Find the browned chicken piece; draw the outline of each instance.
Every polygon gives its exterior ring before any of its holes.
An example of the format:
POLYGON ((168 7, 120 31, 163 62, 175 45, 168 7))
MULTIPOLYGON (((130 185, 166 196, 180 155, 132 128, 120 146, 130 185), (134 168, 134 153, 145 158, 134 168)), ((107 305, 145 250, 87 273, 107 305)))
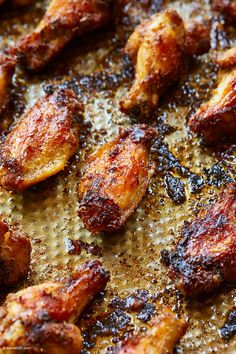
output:
POLYGON ((191 130, 201 136, 209 144, 214 144, 219 140, 235 134, 236 130, 236 56, 235 47, 220 54, 217 62, 222 69, 219 73, 218 87, 214 90, 210 100, 200 106, 196 113, 191 117, 188 124, 191 130))
POLYGON ((9 92, 12 80, 13 75, 15 70, 15 61, 6 55, 2 54, 0 54, 0 113, 5 109, 9 99, 9 92))
POLYGON ((52 0, 43 18, 34 31, 19 41, 11 51, 13 55, 16 53, 21 63, 30 70, 37 70, 43 67, 57 54, 65 47, 67 43, 75 37, 91 31, 107 24, 111 17, 110 0, 52 0))
POLYGON ((75 153, 78 141, 78 133, 77 124, 75 118, 81 114, 82 108, 81 104, 78 102, 77 97, 71 90, 60 90, 51 95, 47 95, 37 101, 16 124, 7 136, 0 149, 0 157, 1 161, 0 174, 0 183, 4 188, 15 191, 21 191, 61 171, 66 165, 71 156, 75 153))
POLYGON ((187 327, 187 323, 183 320, 178 318, 175 313, 170 310, 171 309, 166 308, 163 312, 152 320, 150 324, 150 327, 145 334, 135 337, 127 339, 122 345, 115 350, 115 353, 120 354, 170 354, 174 352, 174 348, 176 344, 179 340, 185 333, 187 327))
POLYGON ((135 68, 135 77, 134 82, 128 94, 120 103, 120 107, 123 112, 131 114, 136 114, 141 113, 147 116, 156 109, 161 95, 166 91, 171 84, 179 78, 184 63, 189 56, 195 54, 201 54, 209 49, 210 28, 209 24, 189 23, 185 25, 182 19, 175 10, 167 10, 156 14, 150 19, 144 21, 138 26, 130 37, 125 47, 125 51, 130 57, 135 68))
POLYGON ((195 295, 204 292, 209 292, 220 285, 223 281, 232 282, 236 282, 236 183, 233 183, 221 194, 217 202, 208 209, 202 209, 197 219, 186 224, 182 231, 182 237, 175 249, 170 255, 170 264, 169 275, 176 283, 178 288, 187 295, 195 295))
POLYGON ((2 354, 9 353, 15 353, 14 348, 18 347, 17 353, 24 353, 28 352, 32 354, 36 353, 57 354, 79 354, 82 348, 82 337, 79 328, 73 324, 86 306, 94 297, 98 293, 104 289, 109 279, 108 273, 104 270, 99 261, 86 262, 81 268, 77 270, 67 279, 63 279, 60 281, 53 281, 30 287, 13 294, 8 295, 4 304, 0 309, 0 351, 2 354))
POLYGON ((224 14, 233 19, 236 19, 236 0, 213 0, 213 9, 219 12, 224 14))
POLYGON ((29 269, 31 257, 31 246, 30 239, 24 234, 20 233, 7 225, 6 223, 0 220, 0 282, 1 290, 5 287, 11 287, 16 285, 26 277, 29 269))
POLYGON ((102 146, 89 158, 87 168, 81 181, 79 188, 80 207, 79 214, 83 221, 86 228, 94 233, 105 231, 115 231, 121 228, 139 204, 147 189, 150 179, 154 172, 155 163, 149 159, 149 147, 152 139, 157 133, 156 129, 147 127, 146 125, 136 125, 125 130, 114 140, 102 146))

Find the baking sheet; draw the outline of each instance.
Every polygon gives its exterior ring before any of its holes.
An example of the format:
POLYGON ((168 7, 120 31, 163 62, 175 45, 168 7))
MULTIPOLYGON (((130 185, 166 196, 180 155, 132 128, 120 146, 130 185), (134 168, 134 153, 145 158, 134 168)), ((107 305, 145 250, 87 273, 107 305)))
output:
MULTIPOLYGON (((121 113, 118 108, 119 99, 124 95, 132 81, 132 69, 127 58, 123 57, 122 50, 124 43, 135 24, 160 8, 162 1, 129 1, 115 23, 98 33, 75 39, 48 68, 37 74, 24 73, 21 69, 17 70, 14 80, 11 105, 2 118, 0 127, 3 134, 37 98, 59 86, 70 86, 76 91, 85 105, 85 117, 80 132, 80 147, 78 153, 70 162, 65 171, 21 194, 16 194, 0 190, 0 212, 6 220, 16 224, 32 238, 33 250, 31 272, 24 286, 69 274, 72 269, 88 259, 100 258, 111 274, 111 280, 106 290, 85 312, 79 323, 83 331, 85 342, 84 353, 100 353, 111 352, 111 347, 130 333, 144 330, 148 319, 166 305, 189 319, 189 329, 177 347, 177 353, 236 353, 235 339, 226 342, 220 338, 219 329, 224 322, 226 314, 236 303, 235 290, 225 285, 210 296, 203 296, 194 300, 184 299, 168 279, 167 270, 161 262, 160 252, 164 249, 170 250, 178 238, 181 225, 194 216, 202 205, 214 200, 220 189, 234 178, 236 169, 235 143, 210 149, 201 144, 200 140, 190 134, 185 124, 191 112, 209 97, 216 81, 216 69, 210 60, 210 54, 192 60, 183 77, 174 87, 168 90, 157 113, 146 123, 158 125, 162 135, 154 144, 152 150, 153 157, 157 162, 157 169, 144 199, 123 230, 119 233, 94 236, 84 229, 78 215, 77 187, 88 155, 100 145, 116 136, 120 127, 126 127, 143 120, 139 117, 131 118, 121 113), (185 185, 186 202, 177 205, 170 199, 165 188, 165 177, 168 172, 179 178, 185 185), (141 302, 136 312, 130 304, 131 294, 141 302), (74 243, 70 240, 84 240, 85 244, 74 243)), ((218 49, 235 43, 236 33, 232 27, 225 24, 224 18, 210 12, 209 1, 165 1, 164 7, 176 8, 186 20, 193 18, 212 18, 212 46, 218 49)), ((31 8, 16 11, 4 6, 0 11, 0 48, 2 49, 31 30, 41 17, 47 4, 39 1, 31 8)))

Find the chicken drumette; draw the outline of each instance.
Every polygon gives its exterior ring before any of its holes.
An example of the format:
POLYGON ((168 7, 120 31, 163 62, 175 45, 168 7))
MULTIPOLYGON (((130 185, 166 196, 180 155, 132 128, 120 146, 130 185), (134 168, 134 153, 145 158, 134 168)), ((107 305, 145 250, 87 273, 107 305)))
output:
POLYGON ((210 27, 208 23, 190 23, 185 26, 184 22, 175 10, 167 10, 160 13, 155 14, 152 18, 144 21, 138 26, 130 37, 125 48, 125 52, 130 56, 135 68, 135 79, 133 85, 125 98, 120 103, 121 110, 127 113, 133 114, 141 113, 144 115, 148 115, 156 109, 161 95, 175 81, 179 78, 183 64, 186 60, 186 58, 194 54, 200 54, 209 49, 209 41, 210 27))
POLYGON ((0 285, 2 290, 6 287, 10 287, 15 286, 22 280, 26 277, 29 269, 31 257, 31 246, 30 239, 26 235, 21 233, 4 222, 0 220, 0 285))
POLYGON ((87 168, 79 186, 79 196, 81 200, 80 205, 79 214, 83 221, 86 228, 95 233, 103 231, 115 231, 122 227, 138 205, 145 193, 154 170, 155 164, 149 159, 149 148, 152 138, 158 133, 154 128, 150 128, 145 125, 137 125, 123 131, 116 139, 111 142, 104 145, 95 152, 89 159, 87 168))
POLYGON ((178 318, 175 313, 170 310, 171 309, 166 308, 162 313, 153 319, 150 323, 150 327, 144 335, 129 338, 121 345, 114 352, 118 354, 162 354, 166 353, 170 354, 173 353, 175 345, 184 334, 187 327, 187 323, 183 320, 178 318))
POLYGON ((109 276, 98 261, 88 262, 66 279, 59 281, 53 281, 27 288, 16 293, 8 295, 4 304, 0 309, 0 353, 23 353, 28 352, 33 354, 42 352, 48 354, 76 354, 80 353, 82 346, 82 337, 79 328, 73 324, 81 313, 87 304, 93 299, 96 294, 104 289, 109 279, 109 276))
POLYGON ((191 117, 188 124, 191 130, 201 136, 209 144, 214 144, 220 139, 232 136, 236 133, 236 48, 232 48, 219 54, 218 63, 220 68, 217 88, 213 91, 212 98, 208 101, 200 106, 196 113, 191 117))
POLYGON ((12 130, 7 136, 0 149, 0 157, 1 161, 0 172, 0 183, 4 188, 15 191, 21 191, 57 173, 65 167, 69 159, 75 152, 78 141, 78 132, 76 118, 80 115, 83 108, 77 99, 77 96, 70 90, 59 90, 38 100, 17 123, 12 130))
POLYGON ((204 292, 208 292, 217 287, 224 281, 232 282, 236 282, 236 184, 233 183, 223 192, 216 203, 211 206, 209 210, 203 209, 196 220, 186 224, 182 232, 182 238, 177 245, 175 250, 171 252, 169 257, 170 263, 169 275, 176 283, 178 288, 186 294, 191 296, 204 292))
POLYGON ((75 0, 52 0, 43 18, 34 31, 19 41, 11 51, 11 53, 16 54, 20 62, 27 68, 33 70, 37 70, 43 67, 60 51, 65 47, 65 45, 75 37, 91 31, 105 25, 111 18, 110 0, 83 0, 79 1, 75 0))

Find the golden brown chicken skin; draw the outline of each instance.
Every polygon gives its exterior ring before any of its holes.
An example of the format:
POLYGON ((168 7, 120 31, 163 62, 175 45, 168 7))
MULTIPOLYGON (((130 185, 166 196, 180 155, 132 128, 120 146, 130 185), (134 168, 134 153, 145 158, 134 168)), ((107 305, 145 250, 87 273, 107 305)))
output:
POLYGON ((94 233, 105 231, 114 231, 121 228, 139 204, 147 189, 150 179, 154 172, 155 163, 150 160, 149 153, 149 147, 152 139, 157 133, 154 128, 150 128, 145 125, 137 125, 123 131, 117 138, 101 147, 89 158, 87 168, 80 183, 78 193, 81 201, 80 204, 79 214, 83 221, 86 228, 94 233))
POLYGON ((79 354, 82 347, 82 337, 79 328, 73 324, 86 306, 94 297, 98 293, 104 289, 109 279, 108 275, 101 265, 99 261, 86 262, 79 270, 78 268, 69 278, 58 281, 47 282, 39 285, 27 288, 16 293, 8 295, 4 304, 0 309, 0 353, 23 353, 27 352, 31 353, 62 354, 79 354), (10 350, 6 348, 18 348, 18 350, 10 350))
POLYGON ((15 286, 26 277, 29 270, 30 263, 31 257, 31 245, 30 240, 25 234, 19 233, 16 229, 12 228, 6 223, 0 220, 0 286, 2 291, 6 287, 10 287, 15 286))
POLYGON ((37 70, 43 67, 57 54, 65 47, 67 43, 75 37, 91 31, 107 24, 111 18, 110 1, 108 0, 52 0, 43 18, 34 31, 22 39, 11 51, 12 55, 16 54, 20 62, 27 68, 33 70, 37 70))
POLYGON ((185 333, 187 327, 187 323, 183 320, 178 318, 175 313, 170 310, 171 309, 165 308, 162 313, 157 316, 151 321, 150 326, 146 333, 141 336, 139 336, 127 339, 116 351, 115 349, 115 353, 120 354, 173 354, 175 345, 179 340, 185 333))
POLYGON ((66 165, 70 157, 75 153, 78 142, 78 132, 76 118, 81 114, 82 108, 81 104, 78 102, 77 97, 71 90, 60 90, 51 95, 47 95, 37 101, 16 124, 7 136, 0 149, 1 166, 0 171, 0 183, 4 188, 15 191, 21 191, 61 171, 66 165))
POLYGON ((151 114, 157 107, 160 97, 168 88, 171 84, 179 78, 184 63, 188 57, 194 54, 201 54, 206 51, 209 47, 210 29, 209 24, 191 23, 186 24, 175 10, 167 10, 160 13, 155 14, 151 19, 143 21, 135 30, 126 44, 125 51, 130 57, 135 68, 135 77, 133 85, 125 98, 120 103, 120 107, 123 112, 131 114, 141 113, 147 116, 151 114))
POLYGON ((210 207, 209 210, 203 209, 196 220, 186 224, 182 231, 182 237, 175 249, 170 255, 170 264, 169 275, 176 283, 177 287, 187 295, 192 296, 204 292, 209 292, 220 285, 223 281, 232 282, 236 282, 236 184, 233 183, 221 194, 217 202, 210 207))
POLYGON ((0 54, 0 113, 6 108, 9 98, 9 92, 11 85, 12 79, 15 69, 15 60, 3 54, 0 54))
POLYGON ((236 19, 236 0, 213 0, 213 9, 219 12, 224 14, 228 17, 233 18, 231 19, 236 19))
POLYGON ((232 48, 219 56, 218 63, 222 69, 219 73, 218 85, 214 91, 210 100, 200 106, 196 113, 191 117, 188 123, 189 126, 192 131, 203 137, 204 141, 209 144, 214 144, 223 138, 233 136, 236 132, 236 57, 235 48, 232 48))

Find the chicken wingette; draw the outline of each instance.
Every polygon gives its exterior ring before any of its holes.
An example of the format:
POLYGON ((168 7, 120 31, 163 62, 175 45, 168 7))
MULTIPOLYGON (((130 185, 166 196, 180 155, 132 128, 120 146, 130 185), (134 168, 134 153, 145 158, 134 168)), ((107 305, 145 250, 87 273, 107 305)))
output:
POLYGON ((6 55, 2 54, 0 54, 0 113, 6 108, 9 98, 9 92, 11 85, 13 75, 15 71, 15 60, 6 55))
POLYGON ((110 0, 52 0, 43 18, 34 31, 19 41, 11 51, 12 55, 16 55, 21 64, 22 64, 27 68, 33 70, 37 70, 43 67, 57 54, 65 47, 67 43, 75 37, 91 31, 107 24, 111 17, 110 0))
POLYGON ((6 287, 10 287, 18 285, 18 283, 26 277, 29 270, 30 263, 31 257, 31 246, 30 239, 26 235, 21 233, 15 229, 11 227, 6 223, 0 220, 0 286, 2 291, 6 287))
POLYGON ((222 193, 217 201, 208 209, 202 209, 197 219, 186 224, 182 231, 182 236, 175 249, 170 253, 169 258, 170 263, 169 274, 171 278, 175 281, 178 288, 187 295, 191 296, 205 292, 209 292, 224 282, 236 282, 236 183, 233 183, 222 193))
POLYGON ((76 118, 81 114, 82 108, 81 104, 78 102, 77 97, 71 90, 60 90, 51 95, 46 95, 35 103, 17 123, 8 135, 0 148, 0 159, 1 163, 0 170, 0 183, 4 188, 15 191, 21 191, 61 171, 66 165, 70 157, 75 153, 78 141, 78 132, 76 118))
POLYGON ((150 160, 149 153, 149 147, 152 139, 157 134, 156 129, 147 127, 146 125, 136 125, 131 128, 123 130, 117 138, 101 147, 89 158, 87 167, 80 183, 78 192, 80 200, 80 205, 79 214, 83 221, 86 228, 95 233, 105 231, 114 231, 121 228, 136 208, 147 190, 150 179, 154 172, 155 163, 150 160))
POLYGON ((220 69, 219 73, 218 84, 212 95, 210 100, 200 106, 196 113, 191 117, 188 123, 189 126, 192 131, 203 137, 204 141, 209 144, 213 144, 226 137, 233 136, 236 132, 236 52, 235 48, 231 48, 224 53, 221 53, 219 57, 218 62, 220 69))
POLYGON ((186 321, 178 318, 175 313, 170 310, 171 309, 166 308, 157 316, 151 321, 150 326, 146 333, 140 336, 133 337, 129 338, 121 345, 114 352, 118 354, 173 354, 175 345, 185 333, 187 326, 186 321))
POLYGON ((109 279, 108 273, 104 270, 99 261, 94 261, 86 263, 69 277, 60 281, 53 281, 30 287, 13 294, 8 295, 4 303, 0 309, 0 353, 3 354, 23 353, 28 352, 32 354, 36 353, 57 354, 79 354, 82 347, 82 337, 79 328, 73 324, 78 318, 85 307, 94 297, 98 293, 104 289, 109 279))
POLYGON ((209 40, 210 28, 208 24, 185 24, 184 22, 175 10, 167 10, 160 13, 155 14, 152 18, 144 21, 138 26, 130 37, 125 47, 125 51, 130 57, 135 68, 135 77, 133 85, 125 98, 120 103, 120 109, 126 113, 133 114, 140 113, 147 116, 156 109, 161 95, 166 91, 171 84, 179 78, 184 63, 188 57, 194 54, 200 54, 209 48, 209 40))

